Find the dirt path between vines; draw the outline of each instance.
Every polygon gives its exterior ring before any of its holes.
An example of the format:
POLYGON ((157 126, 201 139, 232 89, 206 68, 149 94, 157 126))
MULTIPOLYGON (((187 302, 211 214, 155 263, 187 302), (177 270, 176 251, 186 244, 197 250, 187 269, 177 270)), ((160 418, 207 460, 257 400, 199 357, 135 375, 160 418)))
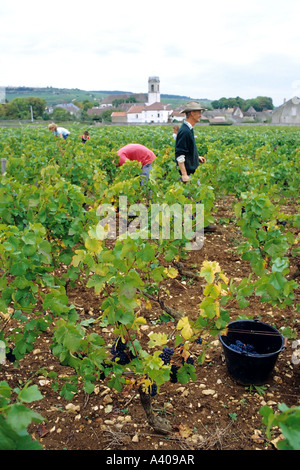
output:
MULTIPOLYGON (((30 377, 38 386, 44 397, 41 401, 33 403, 32 407, 46 419, 43 425, 33 424, 30 429, 33 437, 41 442, 45 450, 224 450, 276 450, 276 442, 280 437, 280 430, 275 431, 272 441, 268 442, 264 433, 259 410, 265 403, 277 410, 277 404, 284 402, 288 406, 299 405, 300 378, 291 363, 291 341, 279 356, 273 375, 260 394, 255 390, 237 383, 228 375, 219 339, 215 340, 204 365, 196 365, 197 380, 186 385, 167 383, 161 389, 161 393, 153 398, 153 408, 158 415, 165 417, 172 423, 173 432, 168 436, 156 434, 148 424, 137 393, 125 391, 120 394, 108 388, 104 382, 99 382, 91 396, 81 392, 75 395, 72 402, 67 401, 51 389, 51 379, 36 371, 43 369, 55 371, 62 386, 64 376, 73 376, 72 368, 62 366, 50 350, 51 336, 49 332, 40 337, 33 352, 20 362, 18 369, 9 361, 2 367, 1 380, 7 380, 11 387, 24 385, 30 377)), ((228 277, 238 280, 248 276, 251 271, 247 262, 242 261, 236 253, 235 248, 239 235, 235 227, 229 223, 224 225, 224 220, 230 221, 232 214, 231 202, 229 198, 218 201, 216 221, 223 221, 218 233, 206 234, 203 250, 190 252, 189 259, 184 261, 185 266, 195 271, 200 268, 203 260, 217 261, 228 277)), ((170 293, 165 298, 166 304, 191 316, 197 314, 201 297, 201 281, 178 276, 166 283, 170 293)), ((243 312, 279 328, 283 326, 290 326, 299 333, 300 327, 299 315, 291 308, 277 309, 260 302, 259 298, 253 297, 249 306, 243 312)), ((76 288, 71 291, 70 299, 85 318, 97 317, 100 302, 91 289, 76 288)), ((142 332, 147 335, 152 331, 171 332, 174 328, 174 322, 162 323, 158 321, 162 312, 157 303, 152 302, 152 310, 142 310, 148 321, 142 332)), ((109 344, 113 342, 114 336, 109 328, 101 332, 109 344)), ((242 311, 236 307, 231 310, 231 321, 242 311)), ((195 355, 202 350, 198 344, 194 351, 195 355)), ((299 301, 300 291, 298 287, 297 296, 299 301)))

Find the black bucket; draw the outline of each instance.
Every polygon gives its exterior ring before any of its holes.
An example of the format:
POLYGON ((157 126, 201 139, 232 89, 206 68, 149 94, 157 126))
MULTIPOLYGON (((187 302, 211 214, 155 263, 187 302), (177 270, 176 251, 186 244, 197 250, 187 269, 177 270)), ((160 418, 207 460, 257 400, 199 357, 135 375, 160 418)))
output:
POLYGON ((226 335, 219 334, 219 338, 224 350, 226 364, 229 374, 238 382, 244 385, 261 385, 267 382, 271 375, 275 366, 279 353, 284 349, 285 339, 278 330, 268 324, 258 321, 247 320, 235 321, 228 324, 226 335), (240 351, 240 341, 243 345, 240 351))

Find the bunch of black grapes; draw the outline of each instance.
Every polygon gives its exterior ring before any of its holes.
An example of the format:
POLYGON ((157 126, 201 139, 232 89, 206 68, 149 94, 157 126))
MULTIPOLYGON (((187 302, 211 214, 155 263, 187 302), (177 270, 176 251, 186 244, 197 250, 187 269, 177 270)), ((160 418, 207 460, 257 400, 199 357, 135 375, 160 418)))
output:
MULTIPOLYGON (((165 347, 164 346, 163 351, 159 356, 163 361, 165 365, 170 365, 171 359, 174 353, 174 349, 172 348, 165 347)), ((177 373, 178 367, 175 365, 171 365, 170 381, 173 383, 176 383, 177 381, 177 373)))
POLYGON ((245 344, 240 341, 241 340, 236 340, 235 343, 230 344, 230 348, 240 353, 245 353, 258 354, 255 350, 254 346, 249 344, 245 344))
POLYGON ((113 359, 112 360, 117 362, 118 364, 123 365, 130 363, 134 356, 133 355, 128 349, 127 343, 123 343, 122 339, 120 338, 121 337, 117 338, 113 345, 111 349, 111 354, 113 355, 113 359))
POLYGON ((166 365, 170 364, 171 358, 174 353, 174 349, 166 347, 165 348, 164 346, 163 351, 159 356, 163 361, 165 365, 166 365))
POLYGON ((154 383, 152 383, 148 388, 148 392, 152 398, 153 397, 157 394, 157 385, 154 383))
MULTIPOLYGON (((163 361, 165 365, 169 365, 171 363, 171 359, 174 353, 174 349, 166 347, 162 349, 164 350, 163 351, 159 356, 163 361)), ((177 383, 177 373, 180 367, 175 364, 172 364, 171 367, 170 375, 170 379, 171 383, 177 383)), ((193 365, 194 363, 194 359, 190 355, 186 360, 186 362, 183 357, 182 360, 182 364, 186 363, 189 364, 193 365)))

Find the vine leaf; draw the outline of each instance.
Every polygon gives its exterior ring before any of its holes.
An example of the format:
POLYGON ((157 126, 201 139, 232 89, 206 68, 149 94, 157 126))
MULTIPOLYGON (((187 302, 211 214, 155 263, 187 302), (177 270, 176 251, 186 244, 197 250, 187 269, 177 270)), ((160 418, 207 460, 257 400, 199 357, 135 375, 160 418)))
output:
POLYGON ((181 330, 181 334, 184 339, 186 340, 190 339, 193 335, 193 331, 189 322, 189 321, 188 317, 183 317, 178 321, 177 328, 179 330, 181 330))
POLYGON ((150 340, 148 344, 150 348, 158 346, 163 346, 161 345, 167 344, 168 339, 166 334, 162 333, 152 333, 150 336, 150 340))

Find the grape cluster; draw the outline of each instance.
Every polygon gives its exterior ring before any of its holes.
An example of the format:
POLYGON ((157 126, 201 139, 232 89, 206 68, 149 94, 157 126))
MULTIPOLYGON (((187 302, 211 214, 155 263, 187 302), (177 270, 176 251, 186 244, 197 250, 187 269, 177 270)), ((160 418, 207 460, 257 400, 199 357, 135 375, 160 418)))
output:
POLYGON ((186 363, 192 365, 194 364, 194 358, 191 356, 189 356, 186 360, 186 362, 184 359, 182 360, 183 364, 186 363))
POLYGON ((163 351, 159 356, 163 361, 165 365, 170 364, 171 358, 174 353, 174 349, 166 347, 165 348, 164 346, 163 351))
POLYGON ((118 364, 123 365, 125 365, 129 363, 133 357, 131 353, 128 354, 126 350, 127 348, 127 344, 122 342, 121 338, 117 338, 113 345, 111 349, 111 353, 113 356, 113 361, 117 360, 118 364))
POLYGON ((246 352, 244 353, 258 354, 255 350, 254 346, 247 344, 242 343, 240 340, 236 340, 235 343, 230 344, 230 348, 240 353, 246 352))
POLYGON ((157 385, 154 383, 148 387, 148 392, 150 395, 150 396, 154 397, 157 393, 157 385))
POLYGON ((174 365, 171 366, 170 379, 171 383, 177 383, 177 372, 179 368, 178 366, 174 365))
POLYGON ((196 341, 196 343, 201 345, 202 343, 202 338, 199 336, 196 341))

